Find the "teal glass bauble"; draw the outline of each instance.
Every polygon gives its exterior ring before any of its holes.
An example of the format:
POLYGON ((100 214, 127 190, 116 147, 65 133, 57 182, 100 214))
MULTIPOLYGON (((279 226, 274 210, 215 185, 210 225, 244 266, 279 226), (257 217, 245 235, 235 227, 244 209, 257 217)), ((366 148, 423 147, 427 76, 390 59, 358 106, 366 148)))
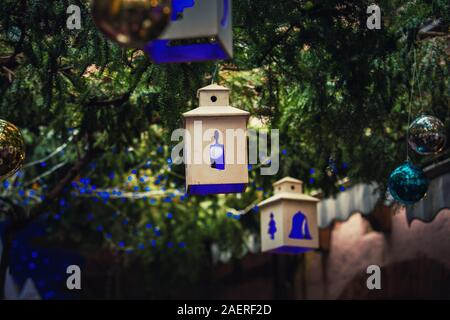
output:
POLYGON ((395 200, 406 205, 410 205, 419 201, 426 195, 429 185, 429 181, 421 168, 414 166, 411 162, 407 161, 407 162, 396 168, 389 177, 388 186, 390 193, 395 200))

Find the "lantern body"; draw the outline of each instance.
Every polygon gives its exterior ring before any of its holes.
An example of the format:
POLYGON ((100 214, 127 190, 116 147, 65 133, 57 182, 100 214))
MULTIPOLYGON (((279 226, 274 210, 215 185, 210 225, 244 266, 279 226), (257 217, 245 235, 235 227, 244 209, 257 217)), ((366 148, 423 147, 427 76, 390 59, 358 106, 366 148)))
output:
POLYGON ((232 23, 232 0, 172 0, 172 16, 171 21, 165 31, 158 39, 151 42, 145 47, 145 51, 155 63, 176 63, 215 60, 222 60, 232 58, 233 54, 232 23))
POLYGON ((261 211, 261 243, 263 252, 280 253, 293 253, 291 254, 303 253, 315 249, 319 247, 319 234, 317 224, 317 204, 319 200, 313 197, 303 194, 302 186, 303 182, 299 180, 287 177, 274 184, 274 196, 266 200, 259 204, 261 211))
POLYGON ((229 106, 229 89, 216 85, 212 85, 198 90, 200 107, 183 114, 185 121, 185 144, 184 153, 186 168, 186 188, 188 193, 202 195, 228 193, 239 193, 244 191, 248 182, 247 128, 249 113, 245 111, 229 106))

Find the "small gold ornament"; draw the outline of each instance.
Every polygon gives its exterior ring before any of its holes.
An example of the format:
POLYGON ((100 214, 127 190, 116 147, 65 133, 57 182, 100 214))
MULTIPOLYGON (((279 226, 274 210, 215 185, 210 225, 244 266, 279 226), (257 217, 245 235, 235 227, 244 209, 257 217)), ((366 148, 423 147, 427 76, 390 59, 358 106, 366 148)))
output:
POLYGON ((92 0, 92 13, 94 21, 99 29, 110 39, 125 47, 143 48, 147 43, 156 38, 163 32, 170 20, 171 10, 171 0, 92 0))
POLYGON ((4 120, 0 120, 0 180, 5 179, 12 175, 20 169, 25 158, 25 144, 22 136, 20 130, 16 126, 9 122, 4 120))

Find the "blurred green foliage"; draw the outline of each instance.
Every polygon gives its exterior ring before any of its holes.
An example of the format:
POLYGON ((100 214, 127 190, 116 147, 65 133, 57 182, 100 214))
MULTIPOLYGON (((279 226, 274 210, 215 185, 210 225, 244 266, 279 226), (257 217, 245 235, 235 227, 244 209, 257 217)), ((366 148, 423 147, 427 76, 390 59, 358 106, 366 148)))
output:
MULTIPOLYGON (((271 194, 271 183, 287 174, 305 181, 307 190, 322 190, 326 196, 337 194, 340 179, 348 178, 354 183, 375 181, 384 189, 389 172, 406 159, 405 135, 410 99, 414 116, 422 111, 434 114, 445 122, 450 136, 449 79, 449 56, 443 51, 448 44, 443 36, 417 42, 418 29, 434 19, 440 19, 442 28, 448 32, 450 17, 450 4, 446 1, 381 1, 383 24, 381 30, 367 30, 366 25, 368 1, 234 1, 235 58, 219 64, 219 82, 232 88, 232 104, 246 110, 266 128, 281 129, 281 169, 277 176, 260 176, 257 167, 250 171, 251 184, 243 195, 184 197, 184 167, 170 164, 171 131, 182 126, 182 113, 197 106, 196 90, 210 83, 216 64, 212 62, 171 65, 155 65, 139 50, 125 50, 106 40, 94 27, 86 1, 3 0, 0 15, 0 99, 1 117, 16 124, 25 136, 29 163, 45 157, 66 142, 67 147, 43 163, 26 167, 16 182, 2 193, 31 211, 39 205, 39 215, 48 220, 50 241, 71 242, 79 251, 88 256, 104 249, 120 256, 120 264, 125 268, 137 260, 149 270, 142 275, 148 297, 172 297, 174 288, 188 287, 206 275, 213 262, 213 247, 237 260, 252 249, 251 238, 259 233, 256 203, 271 194), (97 150, 44 210, 36 197, 30 196, 29 188, 45 196, 55 189, 76 163, 93 150, 97 150), (78 4, 82 9, 82 30, 66 30, 66 9, 69 4, 78 4), (335 158, 338 172, 330 177, 324 173, 331 155, 335 158), (239 218, 235 213, 247 208, 248 213, 239 218), (136 195, 148 192, 146 198, 134 199, 136 195), (128 198, 116 193, 127 192, 128 198)), ((414 162, 422 165, 440 159, 413 157, 414 162)), ((449 157, 447 149, 440 157, 449 157)))

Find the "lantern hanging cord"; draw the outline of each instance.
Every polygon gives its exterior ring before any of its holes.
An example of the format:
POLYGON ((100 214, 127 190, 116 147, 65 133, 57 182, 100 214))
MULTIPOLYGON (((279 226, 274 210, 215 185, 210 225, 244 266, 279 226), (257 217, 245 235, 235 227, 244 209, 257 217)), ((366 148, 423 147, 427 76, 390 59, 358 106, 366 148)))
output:
POLYGON ((408 111, 408 119, 406 137, 406 160, 408 161, 410 160, 409 155, 409 147, 408 143, 409 139, 409 130, 411 119, 412 107, 414 91, 414 87, 416 79, 417 66, 416 55, 416 51, 414 47, 413 51, 413 55, 414 59, 412 79, 411 89, 409 102, 408 111))
POLYGON ((211 80, 211 84, 214 84, 215 82, 215 80, 219 70, 219 63, 216 63, 215 68, 213 72, 211 80))
POLYGON ((420 82, 421 74, 421 69, 420 67, 421 63, 419 60, 419 66, 417 66, 417 53, 415 49, 414 51, 414 59, 416 66, 415 71, 416 69, 416 75, 415 79, 419 95, 419 99, 421 107, 420 111, 421 113, 424 112, 423 104, 422 99, 423 98, 422 94, 421 81, 420 82))

